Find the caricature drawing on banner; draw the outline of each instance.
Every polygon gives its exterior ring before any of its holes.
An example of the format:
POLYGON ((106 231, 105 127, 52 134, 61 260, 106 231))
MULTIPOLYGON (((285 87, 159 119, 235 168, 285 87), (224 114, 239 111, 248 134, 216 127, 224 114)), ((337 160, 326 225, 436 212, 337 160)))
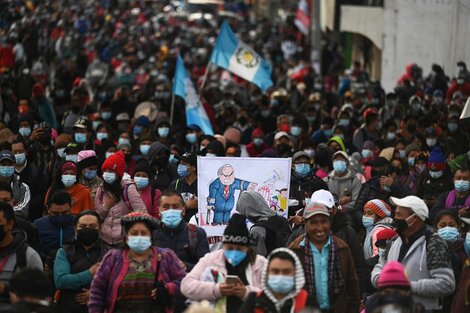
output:
POLYGON ((287 206, 289 195, 291 158, 234 158, 212 157, 198 157, 198 185, 199 203, 198 214, 199 226, 203 227, 209 236, 221 236, 231 216, 235 211, 237 200, 241 192, 249 190, 259 192, 268 204, 271 209, 281 216, 287 217, 287 206))

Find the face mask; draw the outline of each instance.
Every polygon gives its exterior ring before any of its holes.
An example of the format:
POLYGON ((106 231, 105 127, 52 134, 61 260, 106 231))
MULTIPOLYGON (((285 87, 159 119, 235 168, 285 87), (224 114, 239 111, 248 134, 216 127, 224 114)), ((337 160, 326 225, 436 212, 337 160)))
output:
POLYGON ((437 141, 437 139, 435 138, 426 138, 426 144, 430 147, 434 147, 436 145, 437 141))
POLYGON ((102 119, 105 120, 109 120, 111 116, 111 112, 102 112, 101 115, 102 119))
POLYGON ((457 192, 462 192, 460 193, 467 192, 470 188, 470 182, 465 180, 457 180, 454 182, 454 186, 457 192))
POLYGON ((412 167, 414 166, 415 160, 414 158, 408 158, 408 164, 411 168, 412 167))
POLYGON ((144 236, 130 236, 128 237, 128 241, 127 243, 130 249, 134 251, 134 252, 141 253, 145 251, 151 246, 151 242, 150 237, 144 236))
POLYGON ((264 140, 261 138, 254 138, 253 141, 254 145, 259 147, 260 146, 264 143, 264 140))
POLYGON ((234 267, 236 267, 238 265, 246 258, 247 254, 246 252, 237 250, 225 250, 224 252, 224 256, 228 263, 229 263, 234 267))
POLYGON ((350 121, 348 120, 350 119, 340 119, 338 123, 338 125, 346 127, 349 126, 350 121))
POLYGON ((98 132, 96 136, 99 141, 103 141, 104 139, 108 139, 108 133, 104 132, 98 132))
POLYGON ((405 150, 399 150, 399 154, 400 158, 403 158, 401 159, 405 158, 406 152, 405 150))
POLYGON ((310 172, 310 165, 308 164, 295 164, 295 171, 299 176, 304 177, 310 172))
POLYGON ((116 174, 112 172, 104 172, 102 176, 103 176, 104 181, 109 184, 112 184, 116 179, 116 174))
POLYGON ((457 84, 462 85, 464 83, 464 79, 457 79, 457 84))
POLYGON ((317 92, 318 91, 322 90, 322 84, 320 83, 316 83, 314 84, 314 88, 317 92))
POLYGON ((26 160, 26 156, 25 153, 19 153, 21 154, 17 154, 15 155, 16 163, 16 164, 20 164, 20 165, 24 164, 26 160))
POLYGON ((300 135, 302 130, 301 128, 296 126, 292 126, 290 130, 291 134, 296 137, 300 135))
POLYGON ((294 289, 294 277, 292 276, 278 275, 269 275, 268 277, 267 284, 268 286, 273 292, 277 293, 286 294, 290 292, 294 289))
POLYGON ((212 153, 206 153, 206 157, 217 157, 217 155, 212 153))
POLYGON ((186 134, 186 137, 185 135, 187 141, 191 144, 193 144, 197 141, 197 137, 195 133, 188 133, 190 134, 186 134))
POLYGON ((396 134, 393 132, 388 132, 387 135, 387 140, 388 140, 390 141, 395 139, 396 138, 396 134))
POLYGON ((415 216, 414 214, 405 219, 394 219, 391 226, 396 228, 396 232, 400 235, 402 235, 404 231, 408 228, 408 220, 415 216))
POLYGON ((177 160, 175 156, 176 155, 170 154, 169 158, 169 162, 173 164, 177 163, 178 162, 178 158, 177 160))
POLYGON ((23 138, 25 138, 29 137, 31 133, 31 129, 27 127, 20 127, 19 129, 19 133, 21 134, 23 138))
POLYGON ((99 233, 97 229, 89 228, 85 228, 77 231, 77 239, 85 246, 90 246, 94 243, 99 239, 99 233))
POLYGON ((330 129, 323 130, 324 133, 326 137, 330 138, 330 136, 331 138, 333 134, 333 130, 331 129, 330 129))
POLYGON ((106 158, 108 158, 115 153, 113 152, 106 152, 105 154, 106 158))
POLYGON ((150 145, 142 145, 141 144, 140 149, 141 154, 145 156, 148 155, 150 147, 150 145))
POLYGON ((140 136, 142 134, 142 130, 143 130, 141 126, 134 126, 133 130, 133 134, 136 136, 140 136))
POLYGON ((165 127, 159 127, 157 130, 159 136, 164 138, 168 137, 170 129, 171 128, 165 127))
POLYGON ((76 142, 82 144, 86 142, 87 138, 86 139, 86 134, 82 133, 75 133, 74 138, 76 142))
POLYGON ((0 176, 5 177, 11 177, 14 173, 14 166, 0 166, 0 176))
POLYGON ((119 138, 118 141, 118 145, 123 144, 129 144, 130 146, 130 140, 126 138, 119 138))
POLYGON ((147 177, 134 177, 134 180, 138 189, 143 189, 149 185, 149 178, 147 177))
POLYGON ((169 228, 175 228, 181 223, 182 219, 182 210, 170 209, 161 212, 162 216, 162 220, 163 224, 169 228))
POLYGON ((309 124, 311 124, 316 120, 316 116, 305 116, 309 124))
POLYGON ((269 109, 267 110, 263 110, 260 112, 261 116, 265 118, 269 117, 269 116, 271 112, 269 109))
POLYGON ((177 170, 179 176, 181 177, 185 177, 189 174, 188 171, 188 167, 187 165, 179 164, 177 170))
POLYGON ((380 258, 383 258, 385 254, 386 249, 378 248, 378 254, 380 258))
POLYGON ((372 153, 372 151, 367 149, 363 149, 361 152, 362 157, 364 158, 368 158, 372 153))
POLYGON ((93 121, 92 123, 92 127, 95 132, 96 130, 101 123, 101 121, 93 121))
POLYGON ((458 128, 458 124, 456 123, 448 123, 448 128, 451 133, 455 132, 458 128))
POLYGON ((465 251, 467 255, 470 255, 470 232, 467 232, 464 242, 464 245, 465 251))
POLYGON ((416 172, 419 174, 423 173, 426 169, 426 165, 417 165, 415 168, 416 172))
POLYGON ((458 239, 460 235, 458 229, 454 227, 450 227, 449 226, 442 228, 437 231, 438 235, 442 237, 441 238, 445 240, 445 241, 452 242, 458 239))
POLYGON ((374 218, 370 217, 363 216, 362 218, 362 222, 363 226, 367 229, 373 226, 374 224, 374 218))
POLYGON ((66 161, 70 161, 76 163, 77 163, 78 155, 74 154, 76 155, 66 155, 65 158, 66 161))
POLYGON ((57 156, 58 154, 59 158, 64 159, 66 157, 65 152, 65 148, 60 148, 56 150, 57 152, 57 156))
POLYGON ((98 170, 86 170, 84 174, 84 177, 88 180, 92 180, 96 177, 97 171, 98 170))
POLYGON ((443 171, 430 171, 429 173, 432 178, 434 179, 438 179, 443 176, 443 171))
POLYGON ((344 173, 346 171, 347 167, 347 165, 345 161, 339 160, 337 160, 333 162, 333 167, 334 171, 340 173, 344 173))
POLYGON ((75 184, 76 180, 76 176, 74 175, 62 175, 61 180, 65 187, 67 187, 67 188, 75 184))

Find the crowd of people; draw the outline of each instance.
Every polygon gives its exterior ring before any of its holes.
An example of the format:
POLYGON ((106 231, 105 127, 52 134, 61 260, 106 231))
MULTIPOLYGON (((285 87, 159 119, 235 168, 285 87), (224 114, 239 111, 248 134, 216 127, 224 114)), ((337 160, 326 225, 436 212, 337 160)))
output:
POLYGON ((470 91, 470 73, 463 61, 456 64, 457 73, 447 73, 436 63, 427 77, 418 64, 410 64, 392 92, 386 93, 378 81, 372 81, 360 61, 345 69, 339 38, 327 33, 321 55, 321 73, 310 64, 308 40, 297 30, 292 15, 283 20, 256 19, 247 4, 234 6, 235 14, 191 15, 178 11, 170 1, 7 1, 0 8, 0 301, 0 312, 92 312, 183 312, 192 304, 202 301, 201 312, 320 312, 327 313, 390 312, 465 312, 470 310, 470 160, 469 124, 459 118, 470 91), (198 192, 198 157, 292 158, 287 219, 276 214, 261 195, 253 191, 241 192, 222 236, 208 236, 198 223, 198 192), (207 65, 222 17, 227 18, 239 37, 271 64, 273 85, 266 93, 222 68, 207 65), (204 134, 199 125, 186 123, 184 100, 171 94, 177 54, 181 55, 199 94, 215 135, 204 134))

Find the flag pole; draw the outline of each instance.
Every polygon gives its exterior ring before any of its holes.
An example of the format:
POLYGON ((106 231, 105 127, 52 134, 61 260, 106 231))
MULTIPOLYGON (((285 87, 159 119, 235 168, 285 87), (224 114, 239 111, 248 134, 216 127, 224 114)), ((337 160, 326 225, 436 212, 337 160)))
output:
POLYGON ((175 93, 173 89, 172 96, 171 106, 170 115, 170 126, 173 126, 174 108, 175 102, 175 93))
POLYGON ((205 84, 208 76, 208 74, 210 70, 210 68, 212 64, 211 60, 210 59, 207 65, 203 80, 203 81, 200 88, 200 94, 202 94, 204 89, 205 84))

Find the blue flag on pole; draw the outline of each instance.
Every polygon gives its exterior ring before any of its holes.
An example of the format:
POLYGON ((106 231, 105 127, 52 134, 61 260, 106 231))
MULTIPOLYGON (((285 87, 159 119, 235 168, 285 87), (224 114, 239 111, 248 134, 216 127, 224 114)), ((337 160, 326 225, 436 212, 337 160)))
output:
POLYGON ((210 61, 215 64, 258 86, 263 92, 274 84, 271 79, 271 65, 263 59, 250 47, 236 37, 226 20, 222 25, 214 47, 212 52, 210 61))
POLYGON ((177 59, 176 66, 173 89, 173 93, 183 98, 186 103, 186 117, 187 125, 194 124, 198 125, 205 134, 210 135, 214 135, 214 133, 206 112, 202 104, 191 80, 184 66, 182 58, 178 55, 177 59))

